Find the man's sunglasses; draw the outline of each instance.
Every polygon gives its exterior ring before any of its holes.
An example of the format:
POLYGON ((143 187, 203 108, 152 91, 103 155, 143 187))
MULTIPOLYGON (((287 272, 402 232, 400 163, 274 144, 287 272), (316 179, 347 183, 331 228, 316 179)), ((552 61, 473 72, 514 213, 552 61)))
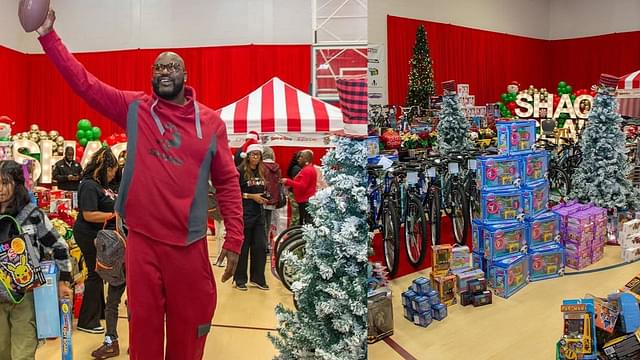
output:
POLYGON ((161 73, 166 70, 167 72, 171 73, 175 73, 181 70, 182 70, 182 66, 180 64, 173 62, 166 64, 155 64, 151 67, 155 73, 161 73))

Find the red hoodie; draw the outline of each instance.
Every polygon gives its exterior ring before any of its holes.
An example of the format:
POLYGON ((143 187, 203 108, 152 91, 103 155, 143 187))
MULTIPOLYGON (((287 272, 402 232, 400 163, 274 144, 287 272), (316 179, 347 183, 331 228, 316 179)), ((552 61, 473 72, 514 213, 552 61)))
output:
POLYGON ((287 178, 284 185, 292 187, 295 199, 297 203, 304 203, 308 202, 310 198, 314 196, 316 192, 317 178, 317 174, 313 165, 309 164, 304 167, 293 180, 287 178))
POLYGON ((224 248, 239 254, 243 240, 243 220, 239 176, 230 153, 225 124, 213 110, 196 101, 195 91, 191 87, 185 86, 186 104, 180 105, 140 92, 122 91, 105 84, 89 73, 79 61, 68 51, 54 30, 38 39, 45 52, 73 90, 92 107, 127 130, 128 140, 127 146, 128 154, 120 188, 116 209, 126 220, 129 231, 138 232, 164 243, 185 246, 206 237, 207 223, 207 193, 209 176, 216 190, 219 208, 224 218, 227 235, 224 248))

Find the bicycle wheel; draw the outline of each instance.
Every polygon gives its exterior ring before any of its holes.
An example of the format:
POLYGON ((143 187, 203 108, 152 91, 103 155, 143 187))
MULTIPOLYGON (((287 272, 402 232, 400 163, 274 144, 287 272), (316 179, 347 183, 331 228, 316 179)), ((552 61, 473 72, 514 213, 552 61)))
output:
POLYGON ((383 229, 382 233, 383 237, 383 253, 385 261, 385 265, 389 271, 389 274, 392 278, 397 273, 399 257, 399 222, 398 211, 395 206, 395 202, 389 200, 385 200, 383 208, 383 229))
POLYGON ((431 245, 438 245, 440 241, 441 210, 440 199, 440 189, 436 188, 432 188, 429 193, 429 209, 431 240, 431 245))
POLYGON ((283 266, 281 259, 282 250, 289 242, 297 239, 301 239, 303 235, 301 227, 297 226, 296 228, 291 228, 291 231, 288 231, 286 237, 283 237, 278 245, 274 247, 273 251, 274 255, 275 273, 273 274, 281 280, 278 270, 279 267, 283 266))
POLYGON ((286 229, 280 234, 279 234, 274 243, 274 254, 277 254, 278 248, 281 243, 292 235, 299 231, 301 232, 302 230, 302 226, 300 225, 296 225, 286 229))
POLYGON ((418 200, 415 196, 410 196, 408 200, 407 218, 405 224, 405 248, 410 264, 415 267, 418 267, 424 259, 426 252, 427 243, 426 232, 426 220, 423 208, 418 200))
MULTIPOLYGON (((279 259, 281 259, 285 252, 289 252, 301 259, 303 258, 306 252, 306 241, 301 236, 290 239, 292 241, 287 241, 281 248, 279 252, 279 259)), ((277 269, 278 275, 282 283, 287 290, 291 291, 291 286, 296 279, 296 275, 295 270, 285 261, 283 260, 278 263, 277 269)))
POLYGON ((571 180, 568 174, 563 170, 557 167, 551 167, 548 172, 548 176, 550 185, 550 198, 554 201, 559 201, 568 198, 571 190, 571 180))
POLYGON ((466 245, 467 235, 467 230, 470 226, 469 211, 467 201, 461 186, 456 186, 451 188, 451 201, 452 207, 450 216, 452 223, 454 238, 457 244, 462 245, 466 245))

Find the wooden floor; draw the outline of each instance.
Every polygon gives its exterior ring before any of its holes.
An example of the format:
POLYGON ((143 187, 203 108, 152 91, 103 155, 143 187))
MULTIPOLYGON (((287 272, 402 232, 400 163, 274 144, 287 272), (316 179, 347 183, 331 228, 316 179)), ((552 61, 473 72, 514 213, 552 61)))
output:
MULTIPOLYGON (((267 336, 268 331, 274 332, 277 325, 274 309, 277 304, 282 303, 289 307, 293 307, 290 293, 267 270, 267 281, 271 288, 268 292, 251 287, 247 292, 242 292, 233 288, 229 282, 223 284, 219 280, 224 269, 213 266, 217 282, 218 296, 218 303, 213 322, 214 326, 207 340, 204 359, 229 359, 240 360, 269 359, 273 358, 276 352, 267 336)), ((91 359, 90 353, 102 343, 104 335, 94 335, 76 331, 72 335, 74 359, 79 360, 91 359)), ((60 360, 60 340, 50 340, 38 350, 36 356, 36 360, 60 360)), ((120 319, 118 327, 121 356, 113 359, 127 359, 126 351, 128 346, 128 324, 126 319, 120 319)), ((214 262, 215 242, 209 242, 209 251, 212 256, 211 261, 214 262)), ((125 309, 121 305, 121 315, 125 315, 125 309)))
MULTIPOLYGON (((414 325, 403 317, 401 292, 409 286, 412 280, 419 276, 428 276, 428 271, 412 274, 392 281, 393 291, 394 325, 394 334, 388 342, 382 341, 369 346, 369 359, 376 360, 412 359, 457 360, 463 359, 484 360, 512 360, 516 359, 539 360, 555 359, 555 345, 562 334, 562 320, 560 310, 560 305, 563 299, 583 297, 586 293, 604 297, 619 288, 640 271, 640 261, 613 269, 581 275, 577 275, 531 283, 507 300, 495 296, 493 304, 477 308, 470 306, 464 307, 457 305, 450 307, 448 317, 441 322, 435 321, 426 329, 414 325), (400 356, 403 350, 410 355, 400 356), (399 350, 394 351, 392 344, 399 350)), ((586 269, 592 269, 614 264, 620 262, 620 247, 607 246, 604 259, 586 269)))

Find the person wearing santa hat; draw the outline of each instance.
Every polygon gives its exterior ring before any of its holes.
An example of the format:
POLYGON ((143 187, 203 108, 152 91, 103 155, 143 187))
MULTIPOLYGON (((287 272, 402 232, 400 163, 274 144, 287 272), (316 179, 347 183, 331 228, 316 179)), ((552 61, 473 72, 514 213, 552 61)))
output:
POLYGON ((245 141, 241 146, 241 147, 237 149, 236 153, 234 154, 234 158, 236 167, 240 166, 247 153, 247 149, 250 145, 255 144, 259 144, 260 142, 259 134, 255 131, 251 131, 246 134, 245 141))
POLYGON ((268 203, 270 197, 266 192, 266 171, 263 161, 263 146, 259 144, 251 144, 246 149, 245 155, 238 169, 240 176, 240 186, 243 200, 244 230, 244 240, 239 259, 234 276, 234 284, 237 289, 243 291, 248 290, 247 283, 261 290, 269 290, 265 277, 266 254, 267 242, 265 228, 265 214, 264 205, 268 203), (247 269, 249 265, 250 272, 247 278, 247 269))

